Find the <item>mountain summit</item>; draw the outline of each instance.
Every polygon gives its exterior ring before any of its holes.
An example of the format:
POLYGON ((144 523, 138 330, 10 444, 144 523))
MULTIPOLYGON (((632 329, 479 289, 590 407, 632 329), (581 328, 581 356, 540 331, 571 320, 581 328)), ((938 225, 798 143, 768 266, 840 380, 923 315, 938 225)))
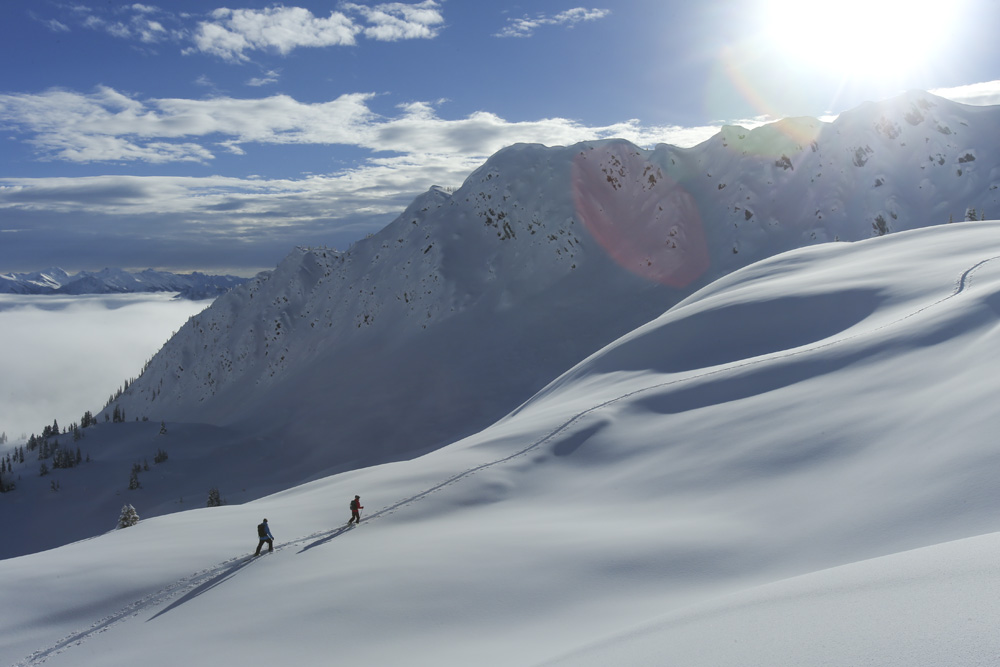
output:
POLYGON ((648 151, 619 139, 566 146, 514 145, 495 154, 452 194, 436 188, 419 197, 385 229, 345 250, 296 248, 279 266, 224 295, 187 323, 113 404, 130 417, 209 423, 272 439, 306 478, 413 456, 476 432, 509 412, 560 373, 613 340, 657 316, 704 285, 743 266, 789 249, 830 241, 851 241, 981 216, 1000 205, 999 107, 967 107, 918 91, 885 102, 865 104, 830 123, 808 118, 789 119, 752 130, 730 127, 690 150, 662 144, 648 151))

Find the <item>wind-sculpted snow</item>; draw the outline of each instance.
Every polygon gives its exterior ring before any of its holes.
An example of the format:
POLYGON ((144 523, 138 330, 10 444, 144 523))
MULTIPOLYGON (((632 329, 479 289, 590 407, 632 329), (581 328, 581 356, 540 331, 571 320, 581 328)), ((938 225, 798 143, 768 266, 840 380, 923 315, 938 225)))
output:
MULTIPOLYGON (((479 430, 509 412, 576 362, 659 315, 715 279, 786 250, 833 241, 851 241, 976 217, 1000 208, 1000 108, 968 108, 924 93, 910 93, 896 99, 863 106, 828 124, 814 119, 790 119, 749 131, 732 126, 691 150, 662 145, 650 151, 616 139, 566 147, 516 145, 496 153, 454 193, 432 188, 383 230, 345 250, 296 248, 276 269, 227 294, 182 329, 116 403, 130 416, 213 423, 268 437, 305 471, 331 471, 407 458, 479 430)), ((780 351, 755 321, 723 332, 709 311, 676 325, 677 337, 700 339, 690 358, 663 360, 665 372, 780 351)), ((881 297, 871 294, 840 307, 834 297, 806 325, 793 327, 800 346, 862 322, 881 297)), ((798 304, 783 298, 755 309, 765 318, 796 322, 798 304)))
POLYGON ((620 370, 654 369, 666 373, 676 373, 711 367, 800 347, 835 336, 862 322, 878 308, 880 298, 875 290, 845 290, 834 294, 791 295, 749 304, 739 302, 707 303, 701 308, 692 307, 675 309, 662 319, 658 328, 647 327, 632 336, 633 340, 653 334, 669 342, 669 347, 684 351, 683 355, 663 355, 652 363, 645 347, 630 355, 605 352, 601 364, 620 370))

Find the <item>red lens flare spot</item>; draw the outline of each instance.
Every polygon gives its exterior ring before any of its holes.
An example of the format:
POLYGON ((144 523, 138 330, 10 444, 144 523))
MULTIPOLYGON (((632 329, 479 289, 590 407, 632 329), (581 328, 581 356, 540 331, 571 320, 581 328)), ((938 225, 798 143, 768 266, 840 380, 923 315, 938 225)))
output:
POLYGON ((591 234, 618 264, 648 280, 679 288, 689 285, 705 272, 709 265, 709 256, 700 214, 693 198, 657 166, 646 159, 633 146, 611 143, 578 153, 572 164, 572 186, 577 215, 591 234))

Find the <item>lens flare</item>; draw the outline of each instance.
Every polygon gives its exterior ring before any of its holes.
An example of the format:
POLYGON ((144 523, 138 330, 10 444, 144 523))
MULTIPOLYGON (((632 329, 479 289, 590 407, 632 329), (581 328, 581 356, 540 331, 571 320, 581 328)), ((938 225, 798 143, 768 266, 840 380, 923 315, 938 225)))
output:
POLYGON ((613 142, 594 146, 577 154, 572 165, 572 187, 577 214, 590 233, 617 263, 645 279, 678 288, 689 285, 705 272, 710 264, 707 245, 697 204, 691 195, 629 144, 613 142))

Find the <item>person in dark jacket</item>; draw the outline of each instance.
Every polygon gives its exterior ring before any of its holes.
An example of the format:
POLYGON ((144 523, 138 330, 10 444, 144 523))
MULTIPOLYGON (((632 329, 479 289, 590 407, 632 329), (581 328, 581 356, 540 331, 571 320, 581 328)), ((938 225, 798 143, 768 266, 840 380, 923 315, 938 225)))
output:
POLYGON ((254 555, 259 556, 261 552, 261 549, 265 542, 268 544, 268 553, 273 552, 273 536, 269 528, 268 521, 265 517, 262 523, 258 525, 258 531, 259 543, 254 555))
POLYGON ((352 516, 347 525, 354 523, 360 524, 360 511, 363 507, 360 502, 360 496, 356 495, 350 504, 350 508, 352 513, 352 516))

